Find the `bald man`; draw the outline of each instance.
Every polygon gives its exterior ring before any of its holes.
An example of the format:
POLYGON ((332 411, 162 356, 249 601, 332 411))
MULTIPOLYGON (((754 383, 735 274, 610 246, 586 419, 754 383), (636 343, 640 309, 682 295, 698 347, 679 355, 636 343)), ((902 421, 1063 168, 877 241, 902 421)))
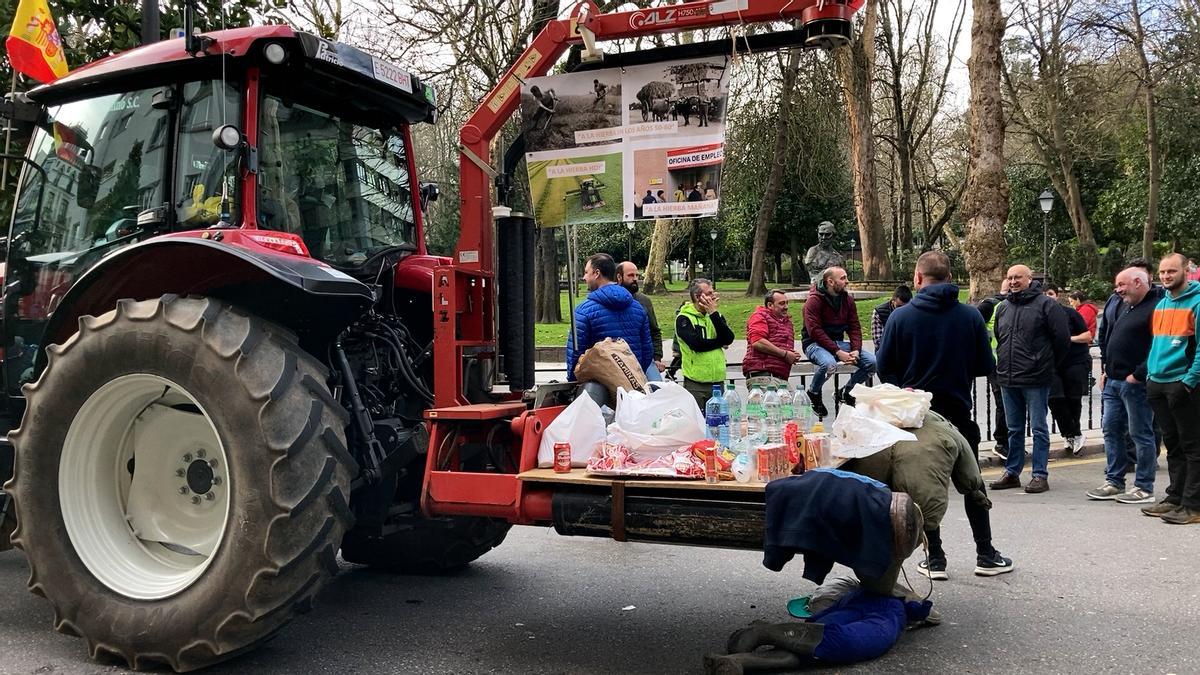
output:
POLYGON ((996 377, 1001 389, 1009 435, 1005 474, 989 486, 997 490, 1021 487, 1021 475, 1026 460, 1024 431, 1028 417, 1033 435, 1031 479, 1024 489, 1028 494, 1048 491, 1049 428, 1047 423, 1049 394, 1056 372, 1066 356, 1071 341, 1065 313, 1059 310, 1056 301, 1043 294, 1040 285, 1033 282, 1031 269, 1024 265, 1015 265, 1008 270, 1006 277, 1010 291, 1005 303, 998 305, 995 314, 995 332, 997 343, 997 360, 996 377))
MULTIPOLYGON (((617 270, 618 283, 632 294, 634 298, 644 309, 648 320, 654 356, 654 362, 653 366, 654 374, 660 374, 664 371, 662 330, 657 321, 654 308, 651 299, 646 295, 640 292, 640 276, 638 267, 632 261, 624 261, 618 265, 617 270)), ((653 380, 661 379, 661 377, 653 377, 648 370, 648 376, 653 380)))

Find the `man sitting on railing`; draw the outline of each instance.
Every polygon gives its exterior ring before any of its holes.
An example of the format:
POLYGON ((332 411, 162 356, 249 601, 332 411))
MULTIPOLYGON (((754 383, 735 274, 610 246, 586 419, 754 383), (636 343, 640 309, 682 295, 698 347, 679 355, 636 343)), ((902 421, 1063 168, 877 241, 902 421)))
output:
POLYGON ((814 413, 823 418, 829 414, 823 402, 821 390, 830 370, 840 364, 857 365, 858 369, 850 377, 848 383, 835 395, 844 402, 853 406, 855 400, 848 393, 858 383, 867 381, 875 371, 875 359, 873 354, 862 349, 862 332, 853 297, 847 292, 848 280, 845 270, 839 267, 831 267, 823 271, 819 280, 812 286, 804 306, 804 324, 802 330, 802 343, 806 355, 816 367, 808 391, 814 413))

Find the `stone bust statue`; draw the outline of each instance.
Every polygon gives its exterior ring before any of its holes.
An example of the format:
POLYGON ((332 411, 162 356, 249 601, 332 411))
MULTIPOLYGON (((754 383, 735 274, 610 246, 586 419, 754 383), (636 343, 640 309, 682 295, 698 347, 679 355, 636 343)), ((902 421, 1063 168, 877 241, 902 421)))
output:
POLYGON ((809 248, 805 255, 804 260, 805 267, 811 279, 816 280, 824 269, 834 266, 845 267, 845 257, 833 247, 832 240, 836 233, 835 225, 828 221, 824 221, 818 225, 818 244, 809 248))

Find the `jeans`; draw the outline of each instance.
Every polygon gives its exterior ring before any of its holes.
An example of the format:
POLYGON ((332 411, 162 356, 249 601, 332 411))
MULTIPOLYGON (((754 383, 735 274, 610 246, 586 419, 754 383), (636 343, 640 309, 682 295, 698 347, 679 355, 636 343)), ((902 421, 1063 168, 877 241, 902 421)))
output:
POLYGON ((1200 386, 1189 392, 1182 382, 1162 383, 1151 381, 1147 383, 1147 397, 1163 433, 1163 440, 1167 450, 1168 474, 1171 482, 1166 491, 1165 501, 1176 503, 1193 510, 1200 510, 1200 386))
MULTIPOLYGON (((840 363, 834 354, 816 343, 812 343, 804 350, 807 357, 816 367, 808 388, 810 392, 820 393, 830 370, 840 363)), ((857 384, 867 381, 875 371, 875 358, 873 353, 865 350, 860 350, 857 370, 850 375, 846 388, 850 388, 857 384)), ((846 341, 836 341, 839 350, 850 352, 850 344, 846 341)))
POLYGON ((664 380, 656 365, 653 362, 646 368, 645 373, 648 382, 660 382, 664 380))
POLYGON ((1103 411, 1102 424, 1107 462, 1105 472, 1107 482, 1119 488, 1124 488, 1128 459, 1124 439, 1127 433, 1133 438, 1137 455, 1134 485, 1148 492, 1152 492, 1157 468, 1155 438, 1153 428, 1153 414, 1147 395, 1146 383, 1130 383, 1124 380, 1107 379, 1102 394, 1103 411))
POLYGON ((1002 386, 1001 390, 1005 411, 1006 423, 1009 431, 1008 444, 1008 458, 1006 462, 1006 472, 1019 476, 1023 470, 1026 457, 1024 432, 1026 424, 1027 413, 1031 425, 1033 438, 1032 451, 1032 477, 1048 478, 1047 468, 1049 449, 1048 402, 1050 387, 1014 387, 1002 386))

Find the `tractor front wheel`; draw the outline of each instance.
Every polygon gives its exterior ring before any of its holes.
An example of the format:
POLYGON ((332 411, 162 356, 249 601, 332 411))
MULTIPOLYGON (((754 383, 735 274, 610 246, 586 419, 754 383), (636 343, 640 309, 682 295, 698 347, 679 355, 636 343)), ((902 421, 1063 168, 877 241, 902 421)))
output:
POLYGON ((14 476, 9 485, 18 515, 13 543, 26 552, 31 569, 30 590, 47 598, 54 608, 56 630, 85 638, 92 657, 117 657, 137 670, 164 664, 180 672, 204 667, 250 648, 275 633, 296 614, 310 608, 319 589, 335 573, 338 544, 353 518, 348 506, 348 486, 356 467, 344 443, 345 411, 329 394, 324 366, 300 349, 289 332, 213 299, 166 296, 158 301, 121 301, 113 312, 80 320, 80 330, 64 344, 48 348, 49 364, 36 383, 25 388, 28 404, 20 429, 11 435, 17 451, 14 476))

